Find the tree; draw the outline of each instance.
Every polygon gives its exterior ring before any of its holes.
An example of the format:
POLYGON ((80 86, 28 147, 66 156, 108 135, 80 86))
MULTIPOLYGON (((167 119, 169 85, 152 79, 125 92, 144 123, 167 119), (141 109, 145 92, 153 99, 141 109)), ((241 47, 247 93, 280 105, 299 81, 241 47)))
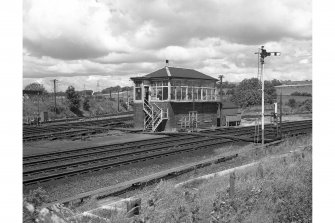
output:
POLYGON ((101 91, 104 95, 105 94, 112 92, 115 92, 122 91, 122 89, 118 84, 117 86, 106 88, 101 91))
POLYGON ((83 104, 83 108, 85 111, 89 111, 90 107, 89 102, 89 98, 87 97, 85 97, 83 104))
POLYGON ((69 86, 66 91, 66 96, 69 103, 69 109, 74 113, 79 116, 82 116, 82 114, 79 108, 80 108, 80 102, 81 102, 79 93, 74 90, 76 89, 72 86, 69 86))
POLYGON ((276 90, 275 90, 274 86, 281 85, 279 81, 275 79, 271 81, 264 81, 264 85, 265 103, 272 104, 276 100, 277 96, 276 90))
POLYGON ((302 110, 310 112, 312 112, 312 99, 308 99, 304 101, 303 101, 301 106, 302 108, 302 110))
POLYGON ((26 93, 31 94, 38 94, 43 95, 41 94, 46 94, 48 93, 43 85, 36 82, 32 83, 31 83, 27 85, 24 89, 26 92, 26 93))
MULTIPOLYGON (((232 98, 233 101, 243 107, 253 106, 256 105, 260 105, 262 96, 261 93, 261 82, 256 78, 252 78, 250 79, 245 79, 237 86, 233 92, 234 94, 232 98)), ((274 86, 281 85, 281 82, 275 79, 271 81, 265 81, 264 84, 264 99, 265 103, 270 104, 272 104, 275 100, 277 96, 274 86)))
POLYGON ((253 106, 254 105, 259 104, 261 103, 261 99, 260 84, 259 80, 256 78, 253 78, 249 79, 245 79, 236 87, 232 100, 239 105, 243 107, 253 106))
POLYGON ((296 107, 297 103, 296 105, 296 100, 292 98, 290 100, 289 98, 287 105, 292 108, 292 109, 296 107))
MULTIPOLYGON (((222 82, 222 88, 227 88, 231 89, 236 87, 236 85, 232 83, 227 82, 229 81, 226 81, 222 82)), ((220 88, 220 82, 217 82, 216 85, 217 88, 220 88)))
POLYGON ((133 90, 133 86, 124 86, 126 87, 122 87, 121 90, 122 91, 132 91, 133 90))
POLYGON ((273 79, 271 82, 272 87, 273 86, 277 86, 282 85, 281 81, 277 80, 278 79, 273 79))
POLYGON ((235 93, 235 89, 233 88, 229 89, 228 89, 226 93, 226 95, 234 95, 235 93))

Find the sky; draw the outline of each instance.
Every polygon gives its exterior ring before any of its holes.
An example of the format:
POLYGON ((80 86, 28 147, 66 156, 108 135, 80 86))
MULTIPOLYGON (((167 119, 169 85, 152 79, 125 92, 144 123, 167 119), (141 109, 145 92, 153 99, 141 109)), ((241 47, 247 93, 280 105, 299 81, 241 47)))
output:
POLYGON ((57 79, 57 89, 64 90, 71 84, 78 90, 88 89, 97 90, 112 86, 130 86, 132 83, 129 78, 144 75, 164 67, 166 58, 170 60, 170 66, 195 69, 216 78, 222 73, 225 81, 236 82, 257 76, 257 49, 263 44, 268 51, 281 51, 281 57, 266 57, 264 79, 299 80, 312 80, 312 8, 310 0, 168 0, 46 0, 24 0, 23 5, 23 86, 33 82, 42 83, 50 92, 53 88, 53 79, 57 79))

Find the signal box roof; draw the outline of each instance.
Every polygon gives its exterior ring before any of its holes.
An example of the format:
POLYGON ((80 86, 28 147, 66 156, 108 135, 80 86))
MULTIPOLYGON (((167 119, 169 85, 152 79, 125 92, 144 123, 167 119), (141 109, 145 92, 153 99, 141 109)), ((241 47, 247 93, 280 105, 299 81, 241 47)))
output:
POLYGON ((157 79, 177 78, 188 79, 198 79, 207 80, 218 81, 218 79, 212 77, 202 73, 193 69, 182 68, 170 67, 165 67, 158 70, 148 74, 142 77, 133 77, 130 79, 134 80, 138 80, 157 79))

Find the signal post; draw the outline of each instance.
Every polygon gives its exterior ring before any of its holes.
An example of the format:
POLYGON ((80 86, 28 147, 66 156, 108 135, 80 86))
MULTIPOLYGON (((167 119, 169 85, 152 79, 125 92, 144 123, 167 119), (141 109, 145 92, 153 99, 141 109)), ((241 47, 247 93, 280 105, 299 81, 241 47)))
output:
POLYGON ((265 63, 264 59, 268 56, 280 56, 281 53, 279 52, 267 52, 264 48, 264 46, 261 46, 261 48, 259 52, 258 52, 254 54, 258 54, 260 59, 259 62, 260 64, 261 62, 261 78, 262 90, 261 88, 262 94, 262 105, 261 120, 262 138, 262 145, 264 145, 264 115, 265 111, 264 104, 264 63, 265 63))

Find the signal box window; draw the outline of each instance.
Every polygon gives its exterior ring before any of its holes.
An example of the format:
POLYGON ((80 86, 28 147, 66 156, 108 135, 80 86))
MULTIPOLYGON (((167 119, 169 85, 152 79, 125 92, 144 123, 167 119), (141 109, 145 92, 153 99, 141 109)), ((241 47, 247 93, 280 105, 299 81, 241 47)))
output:
POLYGON ((141 83, 139 82, 135 82, 135 100, 142 100, 142 92, 141 83))

